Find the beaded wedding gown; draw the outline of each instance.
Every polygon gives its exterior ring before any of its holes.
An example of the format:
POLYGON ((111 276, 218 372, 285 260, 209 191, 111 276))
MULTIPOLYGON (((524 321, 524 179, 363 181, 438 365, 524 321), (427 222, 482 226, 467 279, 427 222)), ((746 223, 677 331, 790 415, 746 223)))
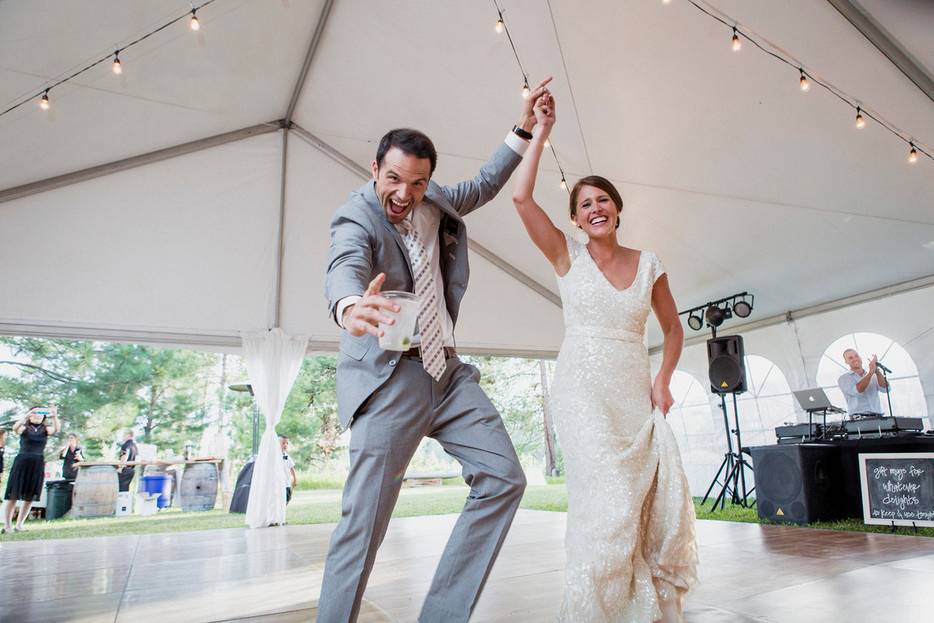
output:
POLYGON ((654 252, 642 251, 632 286, 619 291, 606 279, 584 245, 568 237, 571 266, 567 275, 558 278, 566 329, 555 372, 551 399, 559 443, 563 450, 566 467, 568 496, 565 591, 558 621, 572 623, 650 623, 657 620, 680 621, 683 598, 696 579, 695 513, 676 442, 664 417, 652 409, 649 358, 643 338, 654 282, 665 272, 654 252))

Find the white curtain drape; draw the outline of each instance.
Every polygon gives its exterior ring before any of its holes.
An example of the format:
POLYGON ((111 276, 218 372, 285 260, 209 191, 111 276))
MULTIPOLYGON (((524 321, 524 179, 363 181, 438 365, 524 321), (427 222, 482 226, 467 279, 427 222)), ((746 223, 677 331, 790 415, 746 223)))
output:
POLYGON ((243 354, 256 402, 265 419, 266 424, 254 466, 246 515, 246 524, 252 528, 284 524, 286 516, 286 480, 282 464, 282 457, 275 428, 280 419, 285 403, 300 369, 308 341, 307 336, 290 336, 277 328, 269 331, 242 333, 243 354))

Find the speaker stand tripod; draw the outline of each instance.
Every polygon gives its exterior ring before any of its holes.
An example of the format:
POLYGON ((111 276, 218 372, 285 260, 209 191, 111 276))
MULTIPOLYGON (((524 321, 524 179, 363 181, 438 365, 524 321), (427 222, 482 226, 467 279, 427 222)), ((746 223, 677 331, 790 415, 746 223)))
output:
POLYGON ((752 466, 746 461, 742 454, 742 446, 736 393, 733 393, 733 411, 735 427, 731 431, 727 411, 725 394, 721 394, 721 409, 723 413, 727 444, 727 451, 722 462, 701 503, 705 505, 716 485, 720 485, 721 489, 709 510, 714 511, 719 504, 721 510, 725 507, 727 494, 730 493, 731 503, 746 508, 750 506, 749 497, 756 487, 747 491, 745 475, 745 467, 754 473, 752 466), (731 434, 736 434, 737 452, 733 450, 731 434), (725 476, 721 483, 720 477, 725 472, 725 476))

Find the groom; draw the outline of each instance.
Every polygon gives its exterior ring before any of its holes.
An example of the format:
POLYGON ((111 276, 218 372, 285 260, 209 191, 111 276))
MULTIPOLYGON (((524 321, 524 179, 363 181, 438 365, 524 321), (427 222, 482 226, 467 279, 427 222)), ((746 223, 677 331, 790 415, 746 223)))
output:
POLYGON ((430 180, 438 158, 430 138, 413 129, 394 129, 383 137, 371 166, 374 179, 353 193, 332 219, 326 290, 330 311, 342 329, 337 375, 338 415, 343 426, 351 427, 350 468, 343 493, 342 518, 331 538, 317 614, 319 623, 345 623, 356 620, 368 578, 396 501, 407 466, 423 437, 432 437, 461 463, 463 475, 471 491, 442 556, 418 621, 450 623, 469 620, 525 489, 525 477, 498 412, 481 389, 477 369, 460 361, 455 351, 454 328, 468 279, 468 250, 464 216, 493 199, 521 160, 535 122, 532 105, 545 90, 545 79, 525 102, 519 122, 474 179, 443 187, 430 180), (379 322, 389 322, 397 307, 379 294, 382 289, 414 292, 420 296, 419 332, 408 352, 385 351, 378 346, 379 322))

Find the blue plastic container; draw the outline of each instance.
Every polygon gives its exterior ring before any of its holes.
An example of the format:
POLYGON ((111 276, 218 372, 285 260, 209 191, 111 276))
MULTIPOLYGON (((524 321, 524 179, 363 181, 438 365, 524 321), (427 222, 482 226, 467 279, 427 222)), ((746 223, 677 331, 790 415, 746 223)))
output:
POLYGON ((163 472, 158 474, 146 475, 142 477, 144 492, 152 494, 158 494, 157 503, 157 508, 162 509, 170 505, 171 481, 171 476, 163 472))

